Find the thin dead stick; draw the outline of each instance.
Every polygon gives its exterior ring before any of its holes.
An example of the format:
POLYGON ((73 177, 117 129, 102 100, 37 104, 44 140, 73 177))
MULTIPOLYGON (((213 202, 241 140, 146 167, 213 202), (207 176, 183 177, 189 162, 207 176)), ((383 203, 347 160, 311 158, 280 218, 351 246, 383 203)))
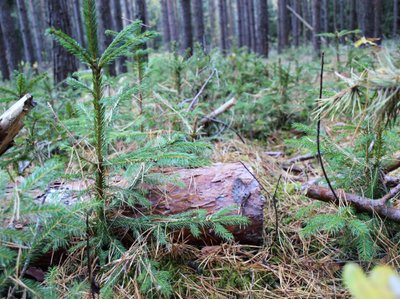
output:
POLYGON ((208 83, 214 75, 216 71, 213 69, 212 73, 210 75, 201 87, 199 91, 195 96, 191 102, 189 106, 187 111, 192 111, 197 103, 199 97, 204 90, 208 83))
POLYGON ((236 104, 237 102, 236 98, 233 97, 233 98, 226 102, 222 105, 210 113, 208 114, 200 120, 200 124, 203 125, 210 121, 219 115, 223 113, 228 110, 236 104))
POLYGON ((296 156, 288 160, 287 161, 288 164, 292 164, 297 162, 301 162, 313 159, 317 157, 317 155, 313 154, 308 154, 304 155, 296 156))

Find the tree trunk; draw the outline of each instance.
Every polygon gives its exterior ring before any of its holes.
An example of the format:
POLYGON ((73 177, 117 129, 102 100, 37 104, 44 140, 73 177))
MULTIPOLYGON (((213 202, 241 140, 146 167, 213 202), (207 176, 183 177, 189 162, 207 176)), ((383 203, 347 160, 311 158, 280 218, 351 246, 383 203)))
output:
POLYGON ((349 17, 349 28, 350 30, 354 30, 357 29, 357 12, 356 1, 358 0, 350 0, 349 17))
MULTIPOLYGON (((142 33, 146 31, 147 19, 147 9, 145 0, 136 0, 135 3, 136 13, 135 18, 141 20, 144 25, 143 27, 142 25, 141 31, 142 33)), ((148 61, 148 57, 147 52, 146 54, 142 56, 142 58, 144 61, 148 61)), ((144 50, 147 50, 147 45, 145 42, 142 46, 143 51, 144 50)))
POLYGON ((28 16, 25 3, 25 0, 18 0, 16 1, 18 12, 18 16, 20 28, 22 35, 22 37, 24 52, 25 61, 31 64, 33 64, 35 60, 32 42, 30 30, 30 28, 28 16))
POLYGON ((10 75, 16 68, 17 70, 18 62, 20 60, 19 42, 15 26, 14 19, 11 14, 13 10, 12 1, 6 0, 0 0, 0 25, 2 30, 3 36, 4 47, 6 51, 7 62, 10 75))
POLYGON ((42 55, 43 48, 42 29, 40 25, 40 21, 37 20, 37 18, 40 18, 40 5, 39 8, 33 6, 33 0, 28 0, 30 22, 32 26, 32 31, 34 43, 35 55, 39 64, 39 66, 41 66, 43 62, 43 53, 42 55))
POLYGON ((374 23, 375 16, 374 11, 374 1, 376 0, 363 0, 361 1, 359 0, 359 7, 361 7, 361 14, 362 12, 361 19, 361 27, 363 35, 368 38, 369 37, 374 37, 374 32, 375 28, 374 23))
POLYGON ((257 52, 265 57, 268 57, 268 38, 269 30, 268 25, 269 21, 268 14, 268 5, 267 0, 259 0, 258 5, 259 3, 258 10, 258 23, 257 21, 258 27, 257 25, 258 39, 257 52))
POLYGON ((250 43, 249 48, 253 51, 255 52, 256 50, 256 34, 255 29, 254 2, 253 0, 247 0, 248 2, 247 8, 248 10, 248 25, 249 31, 250 43))
POLYGON ((195 38, 196 42, 198 42, 204 49, 205 43, 204 18, 203 1, 201 0, 192 0, 193 18, 195 38))
POLYGON ((162 25, 162 29, 163 35, 162 37, 164 45, 168 48, 170 43, 171 39, 170 27, 169 22, 168 7, 167 0, 161 0, 161 11, 162 25))
POLYGON ((210 44, 210 48, 211 48, 217 45, 218 42, 216 41, 218 40, 216 32, 217 25, 216 16, 217 7, 216 6, 216 2, 214 2, 218 0, 208 0, 209 8, 209 24, 210 22, 209 30, 210 44))
POLYGON ((320 0, 312 0, 312 13, 313 19, 312 17, 313 23, 312 21, 313 27, 313 47, 316 55, 320 56, 321 44, 321 39, 317 34, 321 33, 320 18, 320 13, 321 9, 320 4, 320 0))
POLYGON ((399 12, 398 5, 398 1, 400 0, 393 0, 393 24, 392 33, 393 37, 397 37, 398 31, 399 12))
MULTIPOLYGON (((292 13, 291 16, 292 33, 293 37, 293 44, 296 48, 299 47, 300 43, 300 22, 298 18, 292 13)), ((299 15, 301 15, 300 8, 300 2, 297 0, 292 0, 291 2, 291 6, 294 11, 299 15)))
POLYGON ((10 73, 8 67, 6 56, 6 51, 4 47, 4 38, 0 25, 0 69, 2 76, 2 80, 9 80, 10 78, 10 73))
POLYGON ((171 35, 171 42, 175 42, 178 43, 179 41, 178 25, 177 20, 176 11, 175 0, 165 0, 167 1, 168 13, 169 27, 171 35))
POLYGON ((382 38, 382 15, 383 5, 382 0, 374 0, 374 37, 377 38, 382 38))
MULTIPOLYGON (((104 51, 108 46, 112 42, 113 38, 111 35, 106 35, 104 31, 113 29, 112 14, 112 9, 110 0, 100 0, 95 2, 98 10, 99 22, 99 31, 100 51, 104 51)), ((106 71, 108 75, 115 76, 116 74, 116 67, 114 62, 106 66, 106 71)))
MULTIPOLYGON (((53 67, 54 83, 57 84, 67 78, 69 74, 74 73, 77 69, 77 62, 75 58, 70 54, 60 45, 55 41, 53 41, 53 67)), ((71 30, 70 19, 68 15, 68 4, 67 0, 49 0, 48 4, 49 14, 49 26, 63 31, 67 35, 71 36, 71 30)))
POLYGON ((237 0, 237 11, 238 31, 238 46, 241 47, 245 46, 245 17, 243 1, 245 0, 237 0))
POLYGON ((73 25, 75 25, 76 37, 77 41, 84 47, 85 46, 85 42, 82 18, 81 14, 81 10, 82 4, 81 6, 80 0, 74 0, 72 1, 73 15, 73 19, 74 19, 76 23, 73 25))
MULTIPOLYGON (((121 4, 119 0, 112 0, 111 2, 113 9, 113 22, 114 30, 118 32, 122 30, 123 28, 123 20, 121 4)), ((126 73, 127 71, 126 60, 127 62, 126 57, 122 57, 117 60, 116 66, 117 72, 118 73, 126 73)))
MULTIPOLYGON (((339 0, 339 23, 338 21, 339 26, 338 31, 342 31, 342 30, 346 29, 345 26, 345 1, 343 0, 339 0)), ((340 42, 343 44, 344 42, 344 37, 340 38, 340 42)))
POLYGON ((283 49, 287 48, 289 44, 289 40, 288 35, 289 37, 288 26, 288 12, 286 7, 287 5, 287 1, 285 0, 278 0, 278 53, 281 53, 283 49))
POLYGON ((192 55, 193 47, 193 37, 191 19, 191 1, 189 0, 180 0, 181 12, 183 23, 183 31, 182 48, 183 52, 187 51, 188 56, 192 55))
POLYGON ((225 54, 228 49, 229 48, 227 34, 227 9, 226 0, 219 0, 218 5, 219 18, 220 36, 220 45, 221 49, 225 54))

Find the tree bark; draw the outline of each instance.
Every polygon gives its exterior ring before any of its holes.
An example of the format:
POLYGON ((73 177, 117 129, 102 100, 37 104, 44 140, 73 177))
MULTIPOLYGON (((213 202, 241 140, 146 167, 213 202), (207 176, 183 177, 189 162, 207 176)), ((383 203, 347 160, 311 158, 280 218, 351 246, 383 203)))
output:
POLYGON ((248 26, 249 30, 250 44, 249 46, 252 51, 256 52, 256 39, 255 24, 255 20, 254 1, 252 0, 247 0, 248 2, 247 8, 248 10, 248 26))
MULTIPOLYGON (((77 62, 75 58, 70 54, 60 45, 55 41, 53 41, 53 67, 54 83, 57 84, 67 78, 69 74, 74 73, 77 69, 77 62)), ((62 31, 71 37, 71 28, 70 19, 68 15, 68 4, 67 0, 49 0, 48 4, 49 14, 49 26, 62 31)))
POLYGON ((216 46, 218 42, 217 40, 218 40, 216 32, 217 25, 216 16, 217 7, 216 6, 216 2, 214 2, 218 0, 208 0, 209 8, 209 21, 210 25, 209 29, 210 43, 210 48, 216 46))
POLYGON ((41 66, 43 62, 43 53, 42 55, 43 49, 42 28, 41 29, 40 23, 41 22, 36 19, 40 17, 41 13, 40 12, 40 5, 39 8, 33 6, 33 0, 28 0, 30 22, 32 26, 32 31, 34 43, 35 55, 39 64, 39 66, 41 66))
POLYGON ((219 20, 220 36, 220 47, 222 51, 222 52, 226 53, 229 47, 227 35, 227 9, 226 0, 219 0, 218 3, 219 20))
POLYGON ((289 44, 288 20, 287 2, 286 0, 278 0, 278 53, 281 53, 283 49, 287 48, 289 44))
MULTIPOLYGON (((300 22, 298 18, 292 12, 291 17, 292 32, 293 38, 293 44, 296 48, 299 47, 300 43, 300 22)), ((291 2, 291 6, 296 13, 300 15, 301 15, 300 8, 300 2, 297 0, 292 0, 291 2)))
MULTIPOLYGON (((345 29, 345 1, 343 0, 339 0, 339 23, 338 21, 339 26, 338 31, 341 31, 345 29)), ((344 37, 340 38, 340 42, 343 44, 344 42, 344 37)))
MULTIPOLYGON (((193 169, 171 169, 164 171, 164 175, 175 177, 186 186, 182 188, 172 184, 153 186, 142 186, 149 191, 147 197, 152 204, 151 215, 171 215, 200 209, 204 209, 210 215, 230 206, 236 207, 231 214, 240 214, 247 217, 249 221, 248 226, 233 226, 228 228, 238 243, 257 244, 262 243, 264 218, 263 213, 265 200, 261 193, 260 186, 257 181, 240 163, 217 163, 210 166, 193 169)), ((36 202, 47 202, 47 195, 60 194, 59 198, 66 200, 65 204, 73 204, 71 192, 78 194, 87 186, 79 181, 60 184, 56 182, 48 189, 46 193, 36 197, 36 202), (69 196, 61 196, 67 190, 69 196)), ((206 244, 221 242, 212 232, 207 230, 200 238, 206 244)), ((115 182, 120 187, 128 186, 129 182, 121 180, 115 182)), ((125 215, 130 214, 132 218, 138 216, 137 212, 126 211, 125 215)), ((192 241, 195 239, 189 236, 192 241)))
POLYGON ((190 56, 192 55, 193 47, 193 39, 191 15, 191 1, 189 0, 180 0, 181 12, 183 23, 183 32, 182 47, 182 51, 185 52, 190 56))
POLYGON ((16 1, 18 12, 18 16, 20 28, 22 34, 22 38, 24 50, 24 53, 25 61, 31 64, 33 64, 35 60, 32 42, 29 21, 25 3, 25 0, 18 0, 16 1))
POLYGON ((241 47, 245 46, 245 17, 243 3, 244 0, 237 0, 237 12, 238 32, 238 46, 241 47))
POLYGON ((257 45, 257 52, 263 56, 268 58, 268 38, 269 30, 268 26, 269 24, 268 5, 267 0, 259 0, 258 5, 258 15, 257 30, 258 34, 257 45))
MULTIPOLYGON (((111 1, 113 8, 113 22, 114 30, 118 32, 122 30, 123 28, 123 18, 121 4, 119 0, 113 0, 111 1)), ((117 73, 126 73, 127 71, 126 61, 127 61, 125 57, 120 57, 117 61, 116 65, 117 73)))
POLYGON ((171 36, 169 24, 168 7, 167 0, 161 0, 161 12, 162 28, 162 33, 163 31, 162 39, 164 44, 168 49, 171 40, 171 36))
POLYGON ((81 6, 80 0, 74 0, 72 1, 73 11, 73 19, 74 19, 76 23, 73 25, 75 25, 76 37, 77 41, 84 47, 85 46, 85 42, 83 26, 82 18, 81 14, 81 10, 82 4, 81 6))
POLYGON ((382 17, 383 5, 382 0, 374 0, 374 37, 377 38, 382 38, 382 17))
POLYGON ((175 42, 177 43, 179 42, 178 25, 176 14, 176 11, 175 0, 165 0, 167 1, 168 15, 169 27, 171 35, 171 42, 175 42))
MULTIPOLYGON (((98 10, 99 22, 99 29, 98 34, 99 32, 100 51, 103 52, 108 46, 112 42, 113 38, 111 35, 106 35, 104 31, 113 29, 112 14, 112 9, 110 0, 100 0, 95 2, 98 10)), ((107 66, 106 71, 109 75, 114 76, 116 75, 116 67, 114 62, 107 66)))
POLYGON ((30 94, 27 94, 15 103, 7 110, 0 116, 0 156, 6 152, 13 145, 13 141, 15 137, 23 127, 23 119, 36 104, 30 94))
MULTIPOLYGON (((145 0, 136 0, 135 2, 136 6, 135 4, 136 11, 135 18, 141 20, 144 26, 142 26, 141 31, 142 33, 146 31, 147 19, 147 9, 145 0)), ((146 54, 142 56, 142 59, 147 62, 148 61, 148 57, 147 52, 146 54)), ((143 51, 144 50, 147 50, 147 45, 145 42, 142 46, 143 51)))
POLYGON ((354 30, 357 29, 357 16, 356 1, 358 0, 350 0, 349 17, 349 28, 350 30, 354 30))
POLYGON ((393 0, 393 22, 392 33, 393 37, 397 37, 398 31, 398 29, 399 14, 398 1, 400 0, 393 0))
POLYGON ((4 43, 3 41, 4 39, 2 31, 0 25, 0 69, 2 76, 2 80, 9 80, 10 78, 10 73, 8 67, 6 56, 6 51, 4 47, 4 43))
POLYGON ((18 47, 19 43, 17 32, 15 26, 14 19, 11 13, 13 10, 12 1, 8 0, 0 0, 0 25, 2 30, 3 36, 4 47, 6 51, 6 55, 9 72, 11 74, 16 68, 17 70, 18 63, 20 59, 20 52, 18 47))
POLYGON ((321 9, 320 4, 320 0, 312 0, 312 11, 313 19, 312 17, 313 23, 313 47, 316 55, 320 56, 321 44, 321 38, 317 35, 321 32, 320 19, 320 13, 321 9))
POLYGON ((193 11, 192 16, 193 14, 193 19, 195 38, 196 42, 198 42, 204 49, 205 43, 205 39, 204 22, 204 18, 203 1, 201 0, 192 0, 192 7, 193 11))
POLYGON ((375 17, 374 12, 374 0, 359 0, 358 6, 361 8, 361 27, 363 35, 368 38, 369 37, 374 37, 374 32, 375 28, 374 21, 375 17))

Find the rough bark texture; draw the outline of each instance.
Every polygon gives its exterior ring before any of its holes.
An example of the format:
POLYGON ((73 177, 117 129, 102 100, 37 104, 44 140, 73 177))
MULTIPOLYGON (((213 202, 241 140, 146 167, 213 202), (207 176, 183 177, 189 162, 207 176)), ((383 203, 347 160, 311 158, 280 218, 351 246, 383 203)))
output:
POLYGON ((194 31, 195 41, 197 42, 204 48, 205 44, 204 23, 204 18, 203 1, 201 0, 192 0, 192 11, 193 19, 194 31))
POLYGON ((238 46, 241 47, 245 46, 245 17, 243 1, 245 0, 237 0, 237 12, 238 32, 238 46))
POLYGON ((180 0, 181 13, 183 22, 183 31, 182 48, 183 52, 187 51, 187 52, 190 56, 192 54, 193 46, 193 38, 191 18, 191 1, 189 0, 180 0))
MULTIPOLYGON (((113 27, 114 25, 114 30, 118 32, 122 30, 123 28, 123 16, 122 11, 121 4, 119 0, 112 0, 113 14, 113 20, 114 22, 113 27)), ((122 57, 117 60, 116 66, 118 74, 119 73, 123 73, 127 72, 126 61, 126 57, 122 57)))
POLYGON ((28 3, 29 11, 29 15, 33 37, 34 43, 35 55, 37 60, 39 64, 39 67, 42 63, 43 61, 43 55, 42 51, 43 47, 42 32, 41 33, 40 21, 37 20, 37 18, 40 18, 40 5, 38 9, 38 7, 34 7, 33 2, 33 0, 29 0, 28 3))
POLYGON ((165 0, 167 1, 168 15, 169 26, 171 39, 171 42, 179 42, 178 24, 177 20, 176 11, 175 0, 165 0))
POLYGON ((18 12, 18 16, 19 24, 22 35, 23 44, 25 61, 30 63, 32 64, 35 60, 32 42, 31 36, 31 32, 29 22, 27 11, 25 3, 25 0, 18 0, 16 1, 18 12))
POLYGON ((12 73, 17 68, 19 59, 18 41, 16 33, 17 33, 15 27, 14 20, 10 12, 11 12, 13 8, 12 5, 12 1, 8 0, 0 0, 0 24, 3 34, 3 38, 2 43, 3 41, 6 52, 6 55, 9 72, 12 73))
POLYGON ((375 28, 374 23, 375 16, 374 13, 374 1, 376 0, 364 0, 360 1, 360 0, 358 4, 361 9, 361 26, 362 32, 365 37, 374 37, 374 32, 375 28))
POLYGON ((36 104, 30 94, 27 94, 19 100, 14 104, 0 116, 0 156, 11 147, 12 147, 14 138, 22 128, 23 126, 22 120, 36 104))
MULTIPOLYGON (((98 12, 99 22, 99 32, 98 30, 100 45, 100 52, 104 51, 112 41, 113 37, 110 35, 106 35, 105 32, 107 30, 112 30, 113 28, 112 18, 111 1, 109 0, 101 0, 96 2, 98 12)), ((110 63, 107 67, 106 71, 109 75, 114 76, 116 75, 115 63, 110 63)))
MULTIPOLYGON (((296 16, 296 15, 292 13, 291 16, 292 35, 293 37, 293 44, 295 47, 299 47, 300 43, 300 21, 296 16)), ((300 15, 301 14, 300 9, 300 2, 296 0, 293 0, 289 3, 291 4, 291 8, 298 14, 300 15)))
POLYGON ((75 19, 74 25, 76 38, 81 45, 83 46, 85 45, 84 34, 82 18, 80 8, 81 10, 82 4, 81 6, 80 0, 74 0, 72 1, 73 17, 74 21, 75 19))
MULTIPOLYGON (((77 69, 77 62, 75 58, 70 54, 60 45, 55 41, 53 41, 53 72, 55 85, 67 78, 69 74, 74 73, 77 69)), ((49 26, 58 29, 71 36, 71 28, 70 19, 68 15, 68 4, 67 0, 49 0, 48 4, 49 14, 49 26)))
MULTIPOLYGON (((170 169, 164 173, 175 177, 185 184, 184 189, 171 184, 163 186, 144 186, 149 190, 148 197, 152 204, 151 213, 161 215, 172 215, 192 210, 205 209, 210 214, 214 213, 224 208, 231 206, 237 207, 232 214, 241 214, 249 218, 249 224, 246 226, 229 227, 228 229, 233 233, 235 240, 242 243, 254 244, 262 242, 263 230, 263 218, 264 198, 261 193, 259 184, 241 163, 217 163, 208 167, 204 167, 195 169, 170 169)), ((38 202, 47 201, 46 194, 50 194, 54 198, 55 192, 60 192, 60 197, 67 206, 74 203, 70 192, 76 191, 78 194, 80 190, 85 189, 85 184, 79 181, 61 185, 59 184, 52 184, 58 187, 50 187, 48 192, 37 197, 38 202), (64 196, 67 191, 69 196, 64 196)), ((220 242, 211 231, 205 231, 205 234, 200 237, 202 243, 209 244, 220 242)), ((119 180, 119 187, 129 184, 119 180)), ((189 239, 196 242, 197 241, 186 232, 185 233, 189 239)), ((126 214, 132 214, 128 210, 126 214)), ((135 217, 134 213, 131 217, 135 217)))
POLYGON ((247 0, 248 2, 247 8, 248 10, 248 25, 250 41, 250 49, 253 51, 255 51, 256 47, 256 34, 255 29, 254 2, 253 0, 247 0))
POLYGON ((316 55, 320 55, 321 43, 321 39, 318 35, 321 31, 320 16, 321 8, 320 4, 321 6, 320 0, 312 0, 312 11, 313 19, 312 17, 313 23, 313 47, 316 55))

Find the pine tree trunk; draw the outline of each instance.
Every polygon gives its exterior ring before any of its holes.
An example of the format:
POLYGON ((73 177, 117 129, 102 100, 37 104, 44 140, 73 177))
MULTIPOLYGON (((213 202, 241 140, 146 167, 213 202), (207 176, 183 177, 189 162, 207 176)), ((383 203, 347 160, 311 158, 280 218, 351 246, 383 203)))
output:
POLYGON ((16 69, 17 69, 18 63, 20 59, 19 42, 17 32, 15 26, 14 19, 10 12, 13 11, 12 1, 6 0, 0 0, 0 25, 3 33, 4 39, 4 45, 6 52, 7 62, 10 74, 16 69))
POLYGON ((180 0, 181 13, 183 22, 183 31, 182 48, 183 52, 188 51, 186 54, 191 55, 193 50, 193 37, 191 19, 191 1, 189 0, 180 0))
POLYGON ((6 51, 4 46, 5 42, 4 43, 4 38, 0 25, 0 69, 2 76, 2 80, 9 80, 10 78, 10 73, 8 67, 6 56, 6 51))
POLYGON ((248 9, 249 4, 247 0, 242 0, 243 2, 244 21, 244 43, 246 47, 250 50, 251 48, 251 41, 250 24, 249 26, 250 21, 249 12, 249 7, 248 9))
POLYGON ((162 37, 164 45, 168 48, 169 45, 171 40, 171 35, 170 31, 169 22, 168 7, 167 0, 161 0, 161 10, 162 26, 162 30, 163 34, 162 37))
POLYGON ((350 0, 349 17, 349 28, 350 30, 354 30, 357 29, 357 14, 356 1, 358 0, 350 0))
MULTIPOLYGON (((96 2, 98 12, 99 10, 98 16, 100 16, 99 21, 99 31, 100 51, 104 51, 112 41, 114 38, 110 35, 106 35, 104 31, 113 29, 112 12, 111 2, 108 0, 100 0, 96 2)), ((109 75, 114 76, 116 75, 116 66, 114 62, 108 65, 106 71, 109 75)))
MULTIPOLYGON (((300 43, 300 22, 298 18, 292 12, 291 17, 292 32, 293 38, 293 44, 296 48, 299 47, 300 43)), ((299 15, 301 15, 300 6, 300 2, 297 0, 292 0, 291 2, 291 6, 294 11, 299 15)))
POLYGON ((192 0, 193 21, 195 37, 196 42, 198 42, 204 49, 205 43, 204 18, 203 1, 201 0, 192 0))
POLYGON ((378 38, 382 38, 382 15, 383 5, 382 0, 374 0, 374 37, 378 38))
POLYGON ((287 0, 278 0, 278 53, 281 53, 283 49, 288 47, 289 43, 288 34, 288 12, 286 7, 287 5, 287 0))
POLYGON ((359 0, 359 6, 361 7, 362 11, 361 20, 362 24, 362 32, 365 37, 374 37, 375 26, 374 25, 375 16, 374 11, 374 0, 359 0))
POLYGON ((208 0, 209 8, 209 21, 210 25, 209 28, 210 44, 210 48, 211 48, 217 45, 217 37, 216 30, 217 26, 216 15, 217 11, 216 2, 214 2, 218 0, 208 0))
POLYGON ((34 53, 33 48, 31 37, 29 21, 27 12, 25 2, 24 0, 18 0, 16 1, 18 12, 18 14, 19 24, 22 35, 23 44, 25 61, 31 64, 35 61, 34 53))
POLYGON ((39 64, 39 66, 41 66, 43 62, 43 57, 42 50, 43 52, 42 44, 43 46, 42 34, 40 25, 40 21, 37 20, 37 18, 40 18, 40 5, 39 8, 33 6, 33 0, 28 0, 29 14, 32 32, 33 36, 35 55, 37 60, 39 64))
MULTIPOLYGON (((135 3, 136 12, 135 17, 136 19, 141 20, 144 25, 147 25, 147 9, 145 0, 136 0, 135 3)), ((143 57, 144 62, 145 61, 148 61, 148 56, 146 53, 143 57)), ((145 42, 142 46, 142 49, 145 50, 147 49, 147 45, 145 42)), ((142 33, 146 31, 146 27, 144 26, 142 26, 142 33)))
POLYGON ((227 1, 227 9, 228 31, 227 29, 228 34, 228 38, 229 44, 233 41, 235 36, 236 36, 235 31, 235 20, 234 16, 235 16, 233 7, 233 3, 234 1, 230 0, 232 1, 227 1))
POLYGON ((250 44, 250 48, 252 51, 256 51, 256 39, 255 26, 254 7, 254 1, 252 0, 247 0, 248 2, 248 7, 247 5, 248 11, 248 24, 249 28, 250 44))
POLYGON ((238 46, 241 47, 245 46, 245 18, 243 0, 237 0, 237 11, 238 31, 238 46))
MULTIPOLYGON (((111 3, 112 3, 113 11, 114 30, 118 32, 122 30, 123 28, 123 18, 121 4, 119 0, 112 0, 111 3)), ((126 57, 122 57, 117 60, 116 65, 117 73, 125 73, 127 72, 127 68, 126 64, 127 60, 126 57)))
POLYGON ((257 32, 259 33, 257 41, 258 41, 257 46, 257 52, 265 57, 268 57, 268 36, 269 30, 268 25, 269 21, 268 14, 268 5, 267 0, 259 0, 258 5, 258 9, 257 7, 258 13, 257 32))
POLYGON ((219 17, 220 37, 220 45, 221 49, 225 54, 228 49, 229 48, 227 34, 227 9, 226 0, 219 0, 218 5, 219 17))
MULTIPOLYGON (((52 49, 53 55, 53 67, 54 83, 57 84, 67 78, 69 74, 74 73, 77 69, 77 62, 75 58, 70 54, 60 45, 54 40, 52 49)), ((68 35, 71 35, 71 28, 70 19, 68 15, 68 0, 49 0, 48 4, 49 14, 49 26, 61 30, 68 35)))
MULTIPOLYGON (((339 0, 339 26, 338 31, 341 31, 345 29, 345 4, 344 0, 339 0)), ((340 40, 340 41, 343 45, 344 42, 344 40, 343 36, 340 40)))
POLYGON ((80 2, 80 0, 74 0, 72 1, 73 11, 73 19, 74 19, 76 23, 73 25, 75 25, 76 37, 79 43, 83 46, 85 46, 85 42, 83 26, 82 18, 81 14, 81 10, 80 10, 82 6, 80 2))
POLYGON ((179 42, 178 24, 177 21, 175 5, 175 0, 165 0, 167 1, 168 13, 169 27, 171 35, 171 42, 179 42))
POLYGON ((398 5, 398 1, 400 0, 393 0, 393 24, 392 33, 393 37, 397 37, 398 31, 399 12, 398 5))
POLYGON ((320 19, 320 13, 321 9, 320 4, 320 0, 312 0, 312 9, 313 23, 312 21, 313 27, 313 47, 316 55, 320 55, 321 44, 321 40, 319 36, 316 35, 321 32, 320 19))

